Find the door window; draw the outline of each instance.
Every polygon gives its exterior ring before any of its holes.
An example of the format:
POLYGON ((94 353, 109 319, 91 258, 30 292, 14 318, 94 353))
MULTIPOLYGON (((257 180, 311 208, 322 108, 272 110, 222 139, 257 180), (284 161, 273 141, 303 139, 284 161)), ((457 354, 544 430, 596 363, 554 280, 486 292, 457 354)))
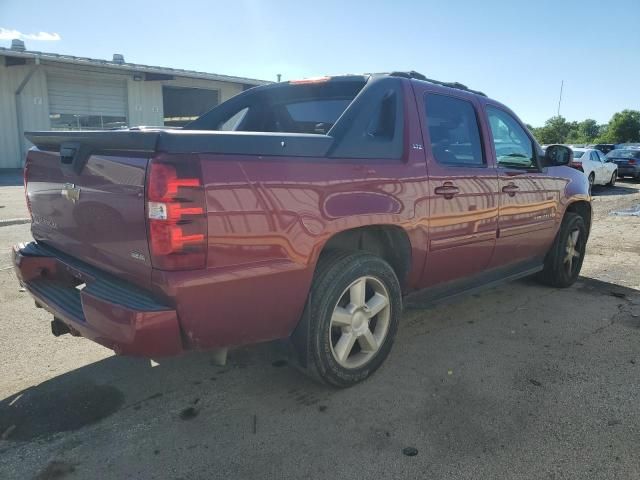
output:
POLYGON ((511 115, 504 111, 494 107, 488 106, 487 111, 498 165, 503 167, 528 169, 537 168, 537 163, 535 158, 533 144, 530 138, 525 131, 520 125, 511 115))
POLYGON ((427 94, 425 98, 426 122, 430 140, 431 150, 437 162, 441 164, 454 166, 477 167, 485 167, 485 162, 476 113, 471 102, 456 98, 438 94, 427 94))

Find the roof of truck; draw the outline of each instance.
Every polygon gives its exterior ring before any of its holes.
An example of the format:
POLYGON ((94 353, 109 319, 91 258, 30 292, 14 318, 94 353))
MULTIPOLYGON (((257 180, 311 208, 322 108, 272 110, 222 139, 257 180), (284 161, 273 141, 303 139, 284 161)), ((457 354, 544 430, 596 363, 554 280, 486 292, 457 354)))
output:
MULTIPOLYGON (((436 85, 460 90, 485 97, 488 96, 480 91, 474 90, 459 82, 449 82, 432 79, 416 71, 393 71, 391 72, 370 73, 360 74, 346 74, 291 80, 285 83, 296 85, 299 84, 305 84, 322 83, 328 81, 365 81, 371 77, 389 76, 424 81, 436 85)), ((275 86, 278 84, 271 84, 275 86)))
POLYGON ((402 71, 396 71, 388 73, 389 76, 394 76, 424 81, 429 83, 446 87, 465 91, 479 95, 487 98, 487 95, 480 91, 470 89, 465 85, 461 83, 457 82, 448 82, 431 79, 420 73, 415 71, 410 71, 406 72, 402 71))

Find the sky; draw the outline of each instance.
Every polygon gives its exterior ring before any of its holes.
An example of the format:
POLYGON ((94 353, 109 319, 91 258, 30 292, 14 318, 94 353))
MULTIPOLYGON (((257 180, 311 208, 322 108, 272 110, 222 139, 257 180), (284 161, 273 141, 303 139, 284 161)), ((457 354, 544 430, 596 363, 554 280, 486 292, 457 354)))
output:
POLYGON ((594 119, 605 124, 615 112, 628 108, 640 110, 640 0, 462 0, 444 1, 422 0, 369 1, 351 0, 314 2, 301 0, 199 0, 163 1, 110 0, 101 2, 58 0, 0 0, 0 46, 8 47, 16 35, 24 39, 27 49, 111 60, 113 53, 122 53, 129 62, 272 80, 280 73, 284 80, 325 75, 414 69, 430 78, 462 83, 508 105, 526 122, 536 127, 557 113, 561 81, 564 85, 560 114, 570 120, 594 119))

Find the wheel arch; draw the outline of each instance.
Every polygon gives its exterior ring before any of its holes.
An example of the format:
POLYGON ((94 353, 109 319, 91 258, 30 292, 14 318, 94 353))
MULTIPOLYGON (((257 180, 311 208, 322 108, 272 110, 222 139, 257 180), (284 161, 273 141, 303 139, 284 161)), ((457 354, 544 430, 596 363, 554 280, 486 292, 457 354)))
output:
POLYGON ((412 265, 412 255, 411 242, 408 234, 404 229, 396 225, 378 224, 338 231, 326 240, 318 254, 318 258, 324 253, 331 250, 364 251, 379 256, 390 264, 397 276, 402 290, 405 291, 412 265))
MULTIPOLYGON (((321 255, 337 250, 354 251, 364 251, 379 256, 390 264, 397 276, 403 293, 407 288, 412 267, 412 251, 410 237, 406 230, 396 225, 379 224, 357 227, 336 232, 320 245, 315 255, 313 264, 314 276, 321 255)), ((295 365, 306 369, 309 359, 309 321, 308 314, 303 314, 288 340, 288 355, 295 365)))
POLYGON ((591 227, 592 217, 592 208, 591 203, 585 200, 577 200, 572 202, 567 206, 565 210, 565 214, 569 212, 575 213, 579 215, 583 218, 587 231, 587 235, 589 235, 591 227))

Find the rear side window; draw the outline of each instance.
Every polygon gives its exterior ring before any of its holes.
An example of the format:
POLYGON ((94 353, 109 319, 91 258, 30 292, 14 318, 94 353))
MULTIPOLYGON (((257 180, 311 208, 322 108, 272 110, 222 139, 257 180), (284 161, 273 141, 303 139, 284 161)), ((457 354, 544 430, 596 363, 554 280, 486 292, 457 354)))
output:
POLYGON ((509 168, 517 168, 528 169, 537 168, 537 163, 534 156, 534 150, 532 141, 523 128, 509 113, 494 107, 488 106, 487 113, 489 121, 496 154, 496 158, 498 166, 509 168))
POLYGON ((484 166, 485 162, 476 113, 472 103, 465 100, 438 94, 426 94, 425 99, 426 123, 429 135, 431 150, 437 162, 444 165, 461 166, 484 166))

